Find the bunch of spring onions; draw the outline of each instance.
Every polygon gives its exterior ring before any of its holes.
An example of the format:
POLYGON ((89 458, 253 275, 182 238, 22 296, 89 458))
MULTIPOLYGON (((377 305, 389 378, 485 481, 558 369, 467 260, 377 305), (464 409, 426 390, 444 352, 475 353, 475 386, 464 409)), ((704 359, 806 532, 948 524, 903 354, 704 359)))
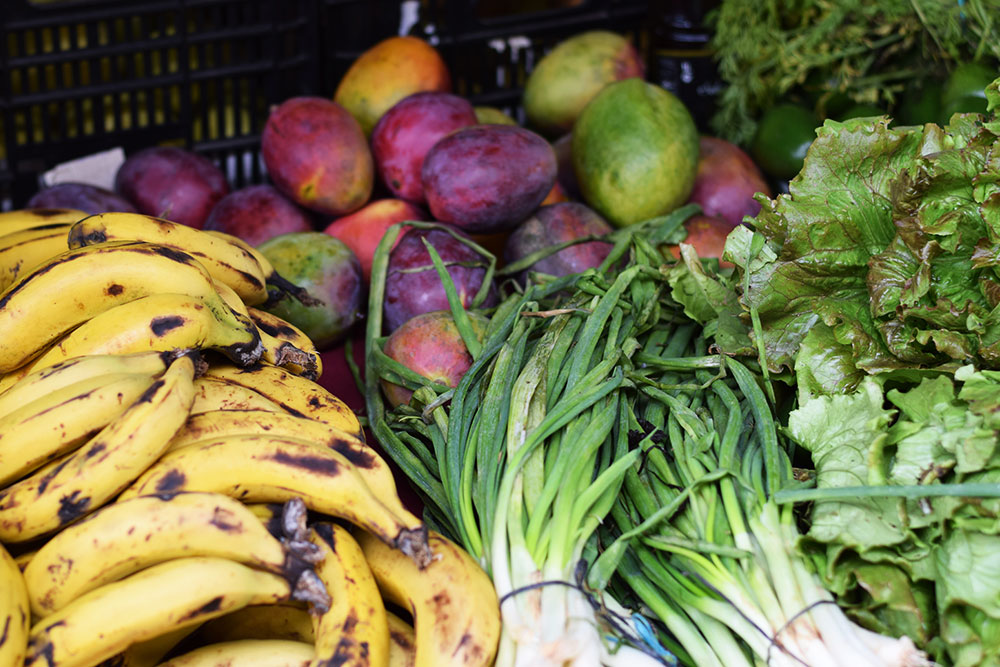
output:
MULTIPOLYGON (((750 367, 709 353, 706 339, 671 296, 661 254, 651 239, 663 238, 691 213, 679 212, 653 230, 615 232, 613 250, 600 268, 576 275, 528 282, 490 310, 486 335, 477 339, 443 264, 431 247, 430 255, 448 291, 452 314, 475 362, 455 389, 431 383, 383 354, 382 305, 388 253, 401 229, 393 226, 381 242, 373 264, 366 346, 366 396, 369 422, 377 440, 421 494, 429 524, 460 542, 490 573, 500 599, 503 625, 496 665, 571 666, 687 664, 696 665, 784 664, 837 665, 848 646, 897 642, 865 633, 846 619, 794 551, 795 529, 788 511, 782 515, 768 499, 790 475, 791 467, 777 436, 769 405, 750 367), (416 390, 409 405, 388 409, 379 390, 380 379, 416 390)), ((857 649, 850 666, 921 664, 877 659, 875 648, 857 649)), ((464 239, 489 259, 490 253, 464 239)))

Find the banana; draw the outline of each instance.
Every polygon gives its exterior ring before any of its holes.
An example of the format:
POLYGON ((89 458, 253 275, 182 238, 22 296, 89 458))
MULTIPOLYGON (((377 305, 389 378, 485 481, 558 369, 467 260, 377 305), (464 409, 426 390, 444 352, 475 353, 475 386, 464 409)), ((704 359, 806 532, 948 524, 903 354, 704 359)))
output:
POLYGON ((16 561, 0 543, 0 667, 21 667, 25 658, 28 639, 30 616, 26 586, 21 572, 16 561))
POLYGON ((65 335, 29 364, 32 371, 46 367, 72 357, 100 354, 128 354, 147 351, 167 351, 181 349, 213 349, 238 362, 259 359, 264 351, 256 326, 248 319, 234 312, 218 297, 205 298, 176 293, 164 292, 149 295, 109 308, 65 335))
POLYGON ((69 359, 33 373, 27 374, 18 382, 0 392, 0 419, 14 410, 30 402, 75 383, 104 375, 123 373, 158 375, 164 371, 176 354, 156 352, 146 352, 127 355, 94 355, 69 359))
POLYGON ((195 380, 195 398, 190 411, 192 415, 213 411, 246 410, 285 412, 283 408, 266 397, 251 389, 205 376, 201 376, 195 380))
POLYGON ((97 245, 117 241, 141 241, 159 244, 175 248, 191 255, 204 265, 213 279, 229 286, 247 303, 258 304, 267 301, 266 277, 256 257, 238 245, 190 226, 147 215, 123 212, 107 212, 89 216, 75 223, 69 233, 68 240, 69 247, 74 248, 97 245))
POLYGON ((25 229, 0 236, 0 290, 4 289, 40 264, 68 250, 67 235, 71 223, 53 223, 25 229))
POLYGON ((206 372, 206 376, 255 390, 279 405, 291 414, 306 417, 330 424, 343 431, 363 440, 364 434, 356 414, 340 399, 317 383, 272 365, 260 363, 241 368, 234 364, 213 364, 206 372))
POLYGON ((87 213, 81 210, 64 208, 31 208, 8 211, 0 213, 0 235, 3 235, 29 228, 52 224, 73 223, 83 218, 87 217, 87 213))
MULTIPOLYGON (((319 377, 317 370, 319 357, 308 338, 311 353, 297 347, 290 341, 273 336, 270 331, 277 329, 272 326, 259 327, 257 319, 251 317, 250 308, 241 299, 237 293, 228 286, 217 281, 216 288, 222 298, 234 311, 238 312, 248 320, 252 322, 260 337, 264 349, 262 359, 273 365, 286 367, 293 372, 313 380, 319 377)), ((279 318, 274 318, 282 322, 279 318)))
POLYGON ((281 411, 250 410, 217 410, 192 414, 171 441, 171 451, 204 440, 233 435, 248 435, 265 432, 274 435, 286 435, 299 439, 312 441, 321 446, 337 450, 357 465, 367 466, 369 457, 377 456, 375 450, 355 436, 344 432, 332 425, 281 411))
POLYGON ((378 452, 363 441, 328 424, 282 412, 273 412, 258 410, 219 410, 192 414, 171 441, 169 452, 206 440, 232 436, 265 433, 274 436, 287 436, 311 442, 318 446, 335 450, 353 463, 357 472, 376 496, 400 517, 411 518, 415 522, 420 521, 412 516, 403 504, 399 496, 392 470, 378 452))
POLYGON ((303 642, 313 645, 315 641, 315 635, 312 616, 303 606, 291 603, 281 603, 270 605, 252 605, 209 621, 197 629, 196 638, 198 644, 210 644, 249 639, 282 639, 303 642))
POLYGON ((148 374, 116 373, 88 379, 50 393, 29 403, 0 419, 0 485, 11 483, 50 461, 81 445, 97 432, 116 419, 153 384, 157 376, 148 374))
POLYGON ((174 360, 161 377, 154 380, 147 390, 119 416, 84 445, 52 467, 43 468, 32 475, 0 491, 0 541, 23 542, 52 532, 97 509, 123 489, 160 456, 186 418, 194 396, 193 377, 195 365, 191 355, 183 355, 174 360))
POLYGON ((139 242, 101 245, 70 250, 37 268, 0 293, 0 339, 5 342, 0 348, 0 373, 6 373, 22 365, 67 331, 116 305, 152 294, 168 291, 209 298, 216 293, 212 280, 202 265, 191 255, 166 246, 139 242))
POLYGON ((62 609, 38 621, 30 630, 26 667, 88 667, 121 652, 134 643, 148 640, 174 630, 206 621, 250 604, 272 603, 289 599, 292 591, 287 581, 281 576, 258 570, 225 558, 190 557, 170 560, 150 567, 119 581, 107 584, 80 597, 62 609))
POLYGON ((248 314, 257 326, 263 337, 266 333, 270 340, 279 343, 273 352, 269 349, 262 359, 276 366, 281 366, 296 374, 315 381, 322 375, 322 357, 311 340, 301 329, 274 314, 248 306, 248 314), (287 343, 300 353, 308 356, 303 360, 286 359, 288 352, 282 350, 282 343, 287 343))
POLYGON ((160 667, 309 667, 315 655, 315 650, 311 644, 298 641, 278 639, 245 639, 203 646, 161 664, 160 667))
POLYGON ((32 611, 40 617, 56 612, 85 593, 153 564, 184 556, 212 556, 226 558, 285 576, 293 585, 313 555, 304 551, 293 540, 283 543, 271 535, 252 512, 238 501, 222 494, 192 492, 169 495, 141 496, 109 504, 81 521, 62 530, 43 545, 28 565, 24 574, 28 586, 32 611))
POLYGON ((359 530, 356 536, 384 598, 411 612, 414 621, 415 639, 415 666, 420 667, 444 667, 450 665, 491 665, 496 654, 501 626, 498 598, 490 578, 465 550, 438 533, 430 531, 428 540, 434 555, 431 563, 423 569, 417 568, 412 561, 366 532, 359 530))
POLYGON ((425 526, 414 517, 400 517, 376 497, 350 461, 338 452, 289 437, 256 434, 243 436, 233 436, 204 441, 167 453, 121 494, 120 498, 188 490, 221 492, 249 503, 286 501, 299 495, 309 509, 343 519, 365 528, 390 544, 403 550, 422 566, 428 562, 425 526))
POLYGON ((387 610, 386 614, 390 637, 389 656, 389 667, 415 667, 415 633, 413 627, 406 621, 387 610))
POLYGON ((390 639, 385 607, 377 585, 359 545, 346 529, 334 523, 322 522, 313 524, 310 534, 310 541, 318 547, 322 555, 316 566, 316 572, 331 596, 332 602, 328 610, 315 618, 315 637, 316 659, 312 667, 328 667, 334 665, 346 667, 388 667, 390 639))

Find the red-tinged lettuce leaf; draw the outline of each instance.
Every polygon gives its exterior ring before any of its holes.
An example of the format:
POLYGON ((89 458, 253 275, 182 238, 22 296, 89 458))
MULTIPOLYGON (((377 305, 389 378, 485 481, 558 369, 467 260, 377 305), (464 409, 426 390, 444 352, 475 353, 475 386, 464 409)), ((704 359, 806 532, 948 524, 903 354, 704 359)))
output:
POLYGON ((974 363, 1000 368, 1000 157, 1000 143, 979 114, 956 115, 948 126, 889 128, 887 119, 856 119, 842 123, 827 121, 818 131, 800 174, 790 183, 789 194, 762 201, 762 210, 753 222, 774 259, 751 266, 736 262, 745 276, 741 305, 759 316, 766 361, 774 371, 782 367, 809 368, 813 362, 796 360, 801 353, 816 355, 816 345, 803 346, 808 334, 821 323, 833 330, 833 344, 820 361, 823 370, 805 379, 814 384, 807 392, 851 393, 857 385, 857 376, 846 368, 873 374, 974 363), (827 371, 837 367, 841 384, 827 371), (835 362, 829 355, 843 355, 843 361, 835 362))

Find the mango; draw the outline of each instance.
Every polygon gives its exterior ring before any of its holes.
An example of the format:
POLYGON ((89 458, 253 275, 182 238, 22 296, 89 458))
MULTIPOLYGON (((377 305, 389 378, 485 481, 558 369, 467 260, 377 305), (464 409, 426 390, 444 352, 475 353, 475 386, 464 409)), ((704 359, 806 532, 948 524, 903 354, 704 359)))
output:
POLYGON ((326 215, 344 215, 360 208, 369 200, 374 186, 374 161, 367 140, 358 123, 348 111, 338 104, 322 97, 304 96, 287 99, 271 111, 262 134, 261 151, 263 160, 273 183, 279 190, 299 205, 326 215))
POLYGON ((584 109, 573 128, 571 150, 575 174, 584 201, 615 226, 625 226, 668 213, 688 200, 695 181, 699 159, 699 135, 690 113, 678 98, 660 86, 634 78, 607 85, 584 109))
POLYGON ((447 65, 433 46, 418 37, 408 36, 394 36, 379 42, 363 53, 353 62, 339 83, 333 99, 351 113, 359 123, 365 135, 369 136, 380 117, 400 100, 414 93, 426 91, 451 92, 451 76, 447 65))
POLYGON ((527 79, 523 95, 523 104, 529 125, 548 135, 558 135, 570 131, 576 119, 589 101, 608 84, 632 77, 642 78, 646 72, 644 62, 637 49, 623 36, 610 31, 594 30, 577 34, 562 41, 540 60, 527 79))
POLYGON ((556 182, 557 166, 555 153, 552 147, 544 138, 524 128, 505 125, 475 125, 454 132, 439 140, 426 155, 422 168, 423 187, 428 206, 435 219, 452 224, 469 233, 487 234, 509 230, 536 209, 551 191, 556 182))

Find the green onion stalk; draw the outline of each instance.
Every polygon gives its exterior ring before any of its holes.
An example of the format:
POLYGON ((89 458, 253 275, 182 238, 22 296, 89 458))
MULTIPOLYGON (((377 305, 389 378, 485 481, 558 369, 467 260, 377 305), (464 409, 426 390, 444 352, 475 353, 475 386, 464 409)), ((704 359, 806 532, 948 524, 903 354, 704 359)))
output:
MULTIPOLYGON (((483 310, 479 293, 469 309, 490 316, 485 335, 477 339, 443 262, 431 246, 429 254, 448 292, 452 315, 472 357, 472 365, 454 389, 437 385, 408 371, 381 352, 384 341, 381 322, 388 251, 400 232, 397 225, 382 239, 373 264, 366 342, 366 396, 371 429, 382 448, 397 464, 421 496, 429 525, 460 542, 491 576, 501 603, 502 629, 496 664, 502 666, 662 665, 666 652, 644 629, 647 625, 608 594, 587 590, 583 575, 595 556, 596 532, 616 502, 627 472, 637 466, 642 452, 629 444, 630 403, 636 389, 629 378, 640 339, 651 329, 669 330, 680 311, 666 305, 668 286, 659 268, 663 255, 633 234, 615 234, 613 249, 601 267, 574 276, 540 278, 515 289, 493 309, 483 310), (378 388, 381 381, 392 381, 415 391, 409 404, 389 409, 378 388)), ((494 269, 492 256, 467 238, 455 236, 481 253, 488 276, 494 269)), ((677 228, 683 217, 660 221, 677 228)), ((509 274, 521 269, 524 262, 503 269, 509 274)))
MULTIPOLYGON (((783 487, 793 484, 793 469, 765 391, 767 380, 750 362, 718 356, 718 371, 688 368, 671 360, 683 343, 676 336, 668 342, 650 338, 640 357, 650 362, 631 377, 640 390, 631 417, 643 455, 642 465, 629 469, 602 536, 604 549, 588 573, 588 584, 599 591, 617 578, 658 618, 676 640, 685 663, 707 667, 735 667, 766 664, 778 667, 833 667, 917 666, 931 664, 909 638, 890 638, 853 624, 823 587, 808 561, 797 552, 798 532, 791 504, 778 504, 775 498, 783 487)), ((692 331, 690 349, 677 360, 705 353, 709 342, 692 331)))

